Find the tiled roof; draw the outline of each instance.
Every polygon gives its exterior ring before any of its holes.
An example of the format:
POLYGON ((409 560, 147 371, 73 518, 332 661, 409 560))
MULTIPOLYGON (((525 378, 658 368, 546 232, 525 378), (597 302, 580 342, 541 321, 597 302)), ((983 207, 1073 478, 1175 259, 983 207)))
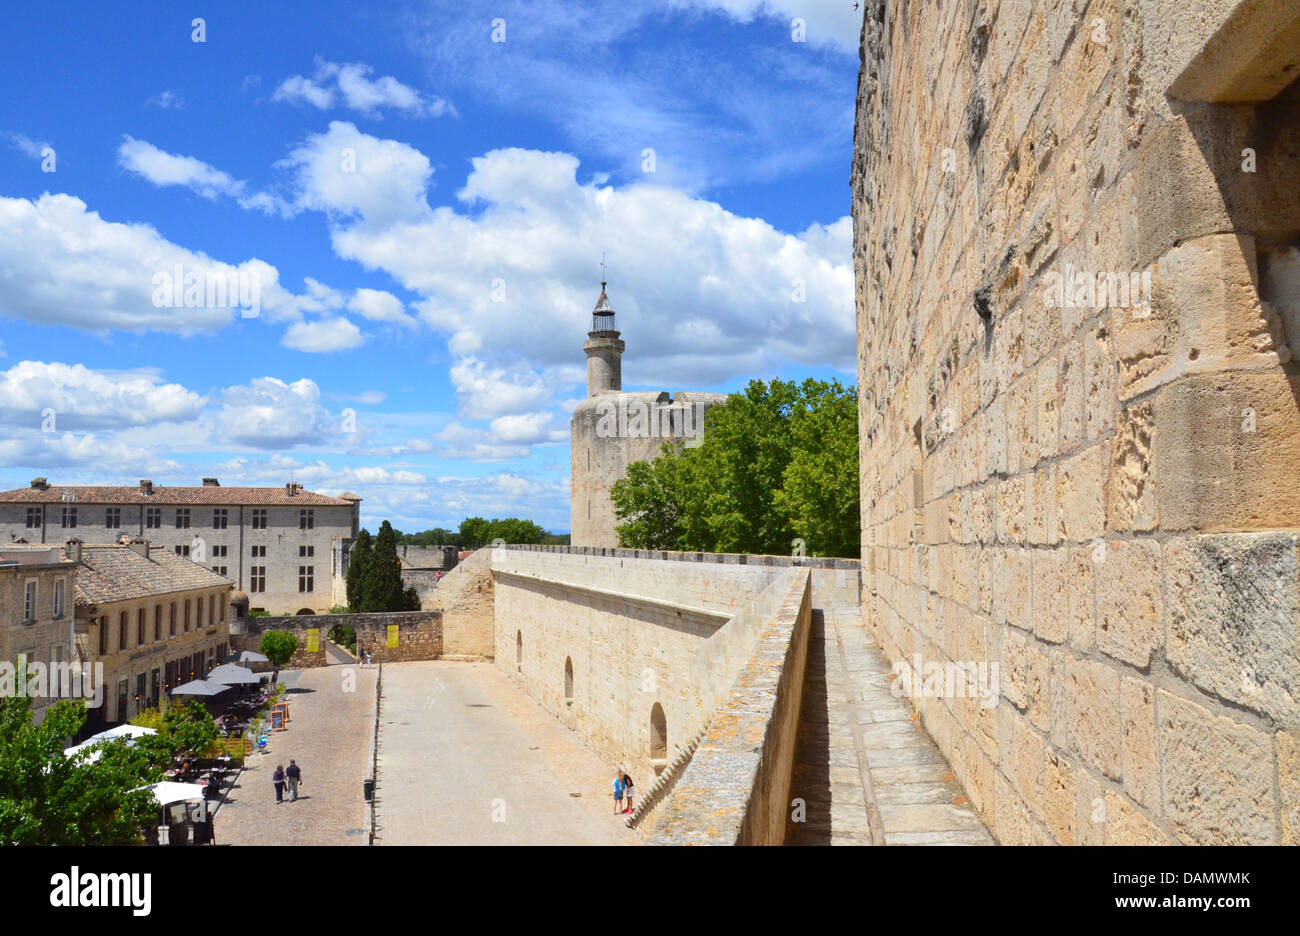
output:
POLYGON ((76 602, 79 607, 166 594, 178 591, 233 584, 231 580, 161 546, 150 546, 147 559, 126 545, 83 545, 81 549, 81 560, 76 569, 76 602))
POLYGON ((0 502, 43 504, 70 503, 125 505, 210 505, 214 506, 237 505, 260 506, 351 506, 352 501, 303 490, 290 497, 283 487, 162 486, 154 485, 152 494, 142 494, 137 486, 67 486, 51 485, 43 489, 30 487, 0 492, 0 502))

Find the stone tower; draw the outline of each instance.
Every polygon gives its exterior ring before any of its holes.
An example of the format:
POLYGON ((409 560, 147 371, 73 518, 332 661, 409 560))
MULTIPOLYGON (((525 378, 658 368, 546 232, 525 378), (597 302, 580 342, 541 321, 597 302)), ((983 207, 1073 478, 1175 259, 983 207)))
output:
POLYGON ((606 294, 606 281, 601 282, 601 293, 592 314, 591 327, 583 346, 587 357, 588 396, 575 407, 571 421, 571 541, 574 546, 617 547, 616 518, 609 495, 613 483, 626 476, 629 463, 656 458, 669 441, 683 441, 689 446, 701 436, 706 408, 727 399, 723 394, 677 392, 675 398, 667 392, 622 392, 621 357, 625 347, 615 323, 615 313, 606 294))
POLYGON ((621 356, 626 347, 615 324, 615 314, 606 294, 606 281, 602 280, 600 295, 592 314, 592 326, 584 345, 584 350, 587 356, 587 371, 588 397, 607 391, 621 391, 621 356))

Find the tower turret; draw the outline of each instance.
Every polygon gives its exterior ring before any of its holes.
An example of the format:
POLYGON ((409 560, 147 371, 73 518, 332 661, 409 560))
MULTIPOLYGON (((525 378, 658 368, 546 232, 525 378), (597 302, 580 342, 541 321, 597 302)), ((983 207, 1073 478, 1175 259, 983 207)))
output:
POLYGON ((625 344, 621 339, 615 323, 615 314, 606 294, 606 281, 602 280, 600 295, 592 314, 592 325, 584 344, 587 360, 588 395, 593 396, 606 391, 621 391, 621 355, 625 349, 625 344))

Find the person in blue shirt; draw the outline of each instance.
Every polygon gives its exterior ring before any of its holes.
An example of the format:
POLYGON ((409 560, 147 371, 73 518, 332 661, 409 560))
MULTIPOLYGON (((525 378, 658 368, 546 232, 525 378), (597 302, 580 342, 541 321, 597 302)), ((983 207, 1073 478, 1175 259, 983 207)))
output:
POLYGON ((622 805, 624 794, 624 786, 621 772, 616 771, 613 784, 613 794, 615 802, 615 815, 620 813, 624 810, 622 805))

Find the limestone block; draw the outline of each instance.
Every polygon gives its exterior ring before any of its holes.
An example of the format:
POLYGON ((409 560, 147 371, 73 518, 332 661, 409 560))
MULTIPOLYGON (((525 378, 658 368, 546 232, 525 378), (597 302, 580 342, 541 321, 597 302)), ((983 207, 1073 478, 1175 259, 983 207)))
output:
POLYGON ((1074 542, 1091 540, 1101 535, 1104 527, 1104 481, 1108 465, 1109 443, 1103 442, 1057 464, 1057 503, 1059 535, 1062 540, 1074 542))
POLYGON ((1156 483, 1151 458, 1155 421, 1153 407, 1149 401, 1121 410, 1111 461, 1107 505, 1107 525, 1109 529, 1119 531, 1152 531, 1158 526, 1158 509, 1156 497, 1156 483))
POLYGON ((1085 383, 1085 396, 1084 400, 1085 420, 1084 433, 1087 440, 1097 440, 1114 429, 1114 418, 1116 407, 1115 372, 1108 324, 1100 324, 1093 329, 1084 337, 1085 383))
POLYGON ((1300 737, 1293 733, 1279 731, 1275 736, 1277 752, 1278 779, 1281 819, 1281 845, 1300 845, 1300 737))
POLYGON ((1179 838, 1190 844, 1276 844, 1275 817, 1278 805, 1274 793, 1274 756, 1272 738, 1254 728, 1211 713, 1204 708, 1161 689, 1157 691, 1159 742, 1165 813, 1179 838))
POLYGON ((1075 130, 1116 62, 1119 48, 1120 22, 1113 0, 1094 0, 1088 6, 1086 14, 1079 22, 1072 40, 1061 57, 1056 79, 1061 94, 1059 120, 1060 132, 1065 136, 1075 130))
POLYGON ((1025 541, 1027 532, 1025 495, 1026 491, 1026 476, 1018 475, 997 485, 997 516, 999 541, 1010 544, 1019 544, 1025 541))
POLYGON ((1103 844, 1120 846, 1169 845, 1168 837, 1145 815, 1123 797, 1112 792, 1107 792, 1105 796, 1105 820, 1102 825, 1103 837, 1103 844))
POLYGON ((1075 826, 1077 821, 1075 780, 1076 773, 1072 765, 1057 752, 1047 747, 1043 752, 1044 766, 1042 773, 1043 791, 1041 797, 1041 810, 1043 822, 1055 842, 1062 845, 1076 845, 1075 826))
POLYGON ((1033 631, 1038 638, 1053 643, 1064 643, 1068 638, 1070 631, 1069 555, 1067 550, 1036 550, 1033 556, 1033 631))
POLYGON ((1201 689, 1287 724, 1300 724, 1300 579, 1297 535, 1289 533, 1205 535, 1172 539, 1165 545, 1165 586, 1168 608, 1166 656, 1176 671, 1201 689))
POLYGON ((1097 564, 1097 642, 1102 652, 1141 669, 1147 668, 1155 651, 1163 643, 1164 607, 1161 585, 1160 544, 1153 540, 1117 541, 1107 541, 1104 560, 1097 564))
POLYGON ((1300 377, 1277 373, 1236 373, 1187 377, 1160 390, 1154 405, 1153 461, 1159 482, 1156 491, 1161 530, 1173 531, 1259 530, 1293 526, 1300 511, 1300 418, 1300 377))
POLYGON ((1073 752, 1084 761, 1112 779, 1120 780, 1122 739, 1120 709, 1119 678, 1116 672, 1108 667, 1092 661, 1070 658, 1065 660, 1061 699, 1062 711, 1060 720, 1054 719, 1052 727, 1054 744, 1060 736, 1062 747, 1073 752))
POLYGON ((1087 769, 1081 766, 1075 766, 1075 842, 1079 845, 1103 845, 1106 814, 1106 803, 1100 783, 1087 769))
POLYGON ((1131 677, 1123 677, 1121 684, 1121 710, 1123 721, 1122 769, 1125 792, 1138 804, 1158 814, 1160 807, 1160 765, 1156 739, 1155 694, 1153 686, 1149 682, 1131 677))
POLYGON ((1082 341, 1076 340, 1068 343, 1061 351, 1059 369, 1062 392, 1060 420, 1060 442, 1062 454, 1078 449, 1084 438, 1084 358, 1082 341))
POLYGON ((1037 379, 1035 408, 1037 417, 1036 424, 1036 441, 1039 456, 1044 459, 1054 458, 1060 451, 1060 395, 1058 365, 1054 356, 1044 360, 1037 370, 1037 379))
POLYGON ((1104 544, 1073 547, 1069 549, 1069 646, 1074 650, 1086 653, 1096 644, 1096 608, 1095 571, 1097 564, 1094 555, 1104 555, 1104 544))

